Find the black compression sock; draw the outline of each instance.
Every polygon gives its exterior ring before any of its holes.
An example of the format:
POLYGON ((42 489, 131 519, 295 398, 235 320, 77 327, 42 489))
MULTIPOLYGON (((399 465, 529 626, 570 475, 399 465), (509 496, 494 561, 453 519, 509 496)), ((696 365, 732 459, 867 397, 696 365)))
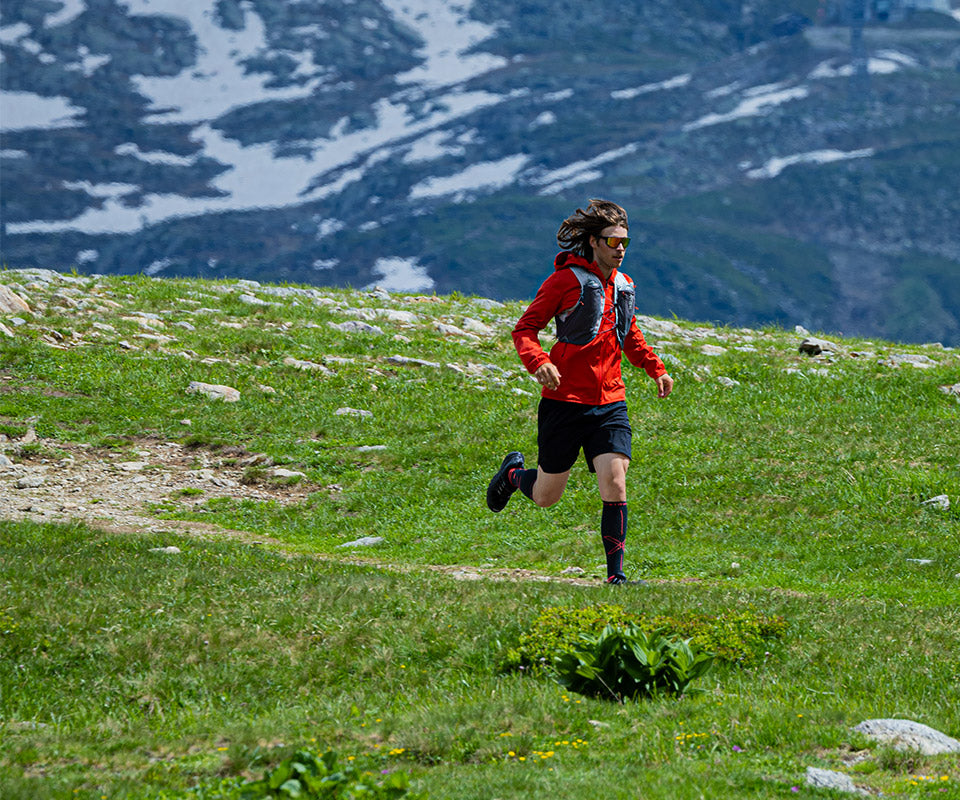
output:
POLYGON ((517 468, 509 472, 507 476, 508 481, 515 487, 519 489, 528 498, 533 499, 532 493, 538 474, 538 469, 521 469, 517 468))
POLYGON ((601 532, 607 563, 608 581, 615 576, 623 576, 623 570, 627 524, 627 502, 610 502, 604 501, 601 520, 601 532))

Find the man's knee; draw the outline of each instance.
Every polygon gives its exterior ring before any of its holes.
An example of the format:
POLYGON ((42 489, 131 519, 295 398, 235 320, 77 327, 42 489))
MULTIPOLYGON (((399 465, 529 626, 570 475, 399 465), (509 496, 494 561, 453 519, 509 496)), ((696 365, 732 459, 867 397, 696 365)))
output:
POLYGON ((564 492, 570 472, 556 474, 544 473, 541 468, 536 482, 533 487, 532 498, 537 507, 546 508, 558 503, 564 492))
POLYGON ((541 508, 547 508, 558 503, 562 496, 565 486, 547 485, 546 481, 538 481, 538 484, 534 484, 533 499, 536 505, 541 508))

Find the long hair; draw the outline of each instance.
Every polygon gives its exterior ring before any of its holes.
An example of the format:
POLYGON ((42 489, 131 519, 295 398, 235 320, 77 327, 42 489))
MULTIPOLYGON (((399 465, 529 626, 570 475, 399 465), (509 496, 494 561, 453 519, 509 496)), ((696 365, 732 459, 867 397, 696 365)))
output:
POLYGON ((557 241, 561 249, 575 252, 589 261, 593 261, 593 250, 589 241, 591 237, 599 238, 604 229, 613 226, 621 226, 628 229, 628 220, 626 211, 616 203, 600 199, 591 199, 587 210, 578 208, 574 214, 562 222, 557 234, 557 241))

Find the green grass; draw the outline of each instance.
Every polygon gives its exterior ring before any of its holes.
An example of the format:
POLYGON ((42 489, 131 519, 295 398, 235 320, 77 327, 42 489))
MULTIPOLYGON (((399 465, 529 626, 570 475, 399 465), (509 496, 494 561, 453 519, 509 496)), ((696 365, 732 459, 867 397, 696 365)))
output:
POLYGON ((651 582, 642 592, 544 582, 457 581, 430 568, 437 565, 533 569, 548 576, 574 565, 600 576, 599 501, 593 478, 580 464, 560 505, 541 511, 518 495, 499 516, 485 511, 483 489, 506 450, 518 448, 535 459, 535 388, 520 368, 508 335, 520 305, 486 311, 466 297, 379 301, 362 293, 324 291, 335 305, 261 295, 279 307, 251 308, 231 297, 229 284, 113 277, 82 284, 103 310, 48 306, 0 344, 0 432, 14 439, 33 426, 40 438, 34 457, 56 461, 59 443, 86 443, 96 452, 134 451, 141 436, 189 442, 200 450, 238 446, 304 473, 317 491, 295 506, 198 495, 154 509, 158 516, 196 519, 279 541, 270 547, 210 536, 111 534, 82 526, 0 521, 0 796, 7 798, 140 798, 234 775, 255 776, 299 747, 334 750, 368 769, 405 769, 432 798, 514 797, 717 798, 827 797, 803 786, 807 765, 847 771, 861 784, 897 797, 960 797, 959 759, 898 754, 860 738, 850 728, 868 717, 907 717, 960 737, 960 560, 957 555, 960 404, 937 387, 958 382, 956 351, 847 340, 844 347, 876 356, 814 361, 797 353, 798 335, 773 328, 751 333, 754 352, 736 351, 742 331, 719 329, 665 347, 677 386, 670 399, 658 402, 645 375, 627 374, 635 438, 629 485, 628 571, 651 582), (566 693, 548 677, 501 672, 504 656, 545 608, 612 602, 638 615, 723 614, 747 607, 786 619, 787 631, 749 667, 720 664, 702 681, 703 697, 615 704, 566 693), (337 307, 399 307, 422 316, 414 327, 373 319, 383 336, 345 334, 328 326, 353 317, 337 307), (478 341, 443 338, 432 325, 439 316, 457 325, 469 316, 496 328, 478 341), (231 384, 242 392, 239 404, 219 404, 185 392, 190 381, 231 384), (169 344, 142 338, 132 310, 161 314, 169 344), (882 356, 897 352, 925 353, 937 363, 931 369, 887 366, 882 356), (326 355, 355 360, 328 364, 329 376, 283 365, 285 357, 321 362, 326 355), (368 534, 386 538, 374 550, 336 550, 338 545, 368 534), (46 328, 82 344, 58 350, 42 340, 46 328), (439 362, 440 368, 394 365, 392 354, 439 362), (937 494, 950 494, 953 508, 938 511, 921 503, 937 494), (368 419, 334 414, 345 406, 372 412, 368 419), (720 357, 702 355, 703 342, 728 347, 720 357), (862 748, 870 757, 854 767, 851 754, 862 748), (150 552, 175 543, 180 555, 150 552), (200 305, 217 313, 186 314, 200 305))

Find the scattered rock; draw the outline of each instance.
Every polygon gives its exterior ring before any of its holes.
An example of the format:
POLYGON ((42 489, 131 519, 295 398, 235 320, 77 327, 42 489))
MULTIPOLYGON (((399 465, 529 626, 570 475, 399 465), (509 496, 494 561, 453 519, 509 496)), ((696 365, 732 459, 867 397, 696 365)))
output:
POLYGON ((44 476, 34 474, 24 476, 18 479, 15 486, 19 489, 25 489, 38 488, 44 485, 45 481, 44 476))
POLYGON ((938 389, 942 392, 948 395, 960 396, 960 383, 956 383, 958 384, 941 386, 938 389))
POLYGON ((841 352, 840 346, 831 341, 814 337, 808 337, 803 340, 799 346, 799 352, 805 354, 813 356, 828 352, 832 352, 836 353, 841 352))
POLYGON ((586 573, 583 568, 576 566, 572 566, 562 570, 561 574, 571 574, 578 575, 586 573))
POLYGON ((8 337, 13 338, 14 334, 12 330, 2 323, 0 323, 0 333, 8 337))
POLYGON ((419 316, 412 312, 402 310, 390 309, 380 309, 378 313, 381 316, 393 322, 408 324, 414 324, 419 322, 419 316))
POLYGON ((279 478, 306 478, 305 473, 277 467, 271 471, 271 476, 279 478))
POLYGON ((809 767, 806 773, 806 782, 808 786, 842 792, 870 796, 869 792, 856 786, 851 778, 847 775, 829 770, 809 767))
POLYGON ((387 362, 396 365, 406 365, 421 366, 437 368, 441 366, 439 363, 422 359, 412 358, 399 355, 394 355, 387 358, 387 362))
POLYGON ((139 461, 133 461, 129 462, 121 462, 116 465, 119 469, 129 472, 137 472, 141 471, 148 466, 147 462, 139 461))
POLYGON ((181 549, 175 546, 168 546, 164 547, 150 548, 150 552, 168 554, 179 554, 182 552, 181 549))
POLYGON ((5 454, 1 453, 0 452, 0 469, 9 468, 15 465, 5 454))
POLYGON ((284 365, 303 370, 309 370, 318 371, 327 375, 334 375, 333 371, 324 365, 309 361, 296 359, 291 357, 288 357, 283 360, 284 365))
POLYGON ((468 336, 466 331, 452 324, 437 322, 435 327, 438 332, 445 336, 468 336))
POLYGON ((265 301, 251 294, 240 294, 238 298, 240 302, 248 305, 261 307, 270 306, 277 306, 278 304, 265 301))
POLYGON ((935 562, 932 559, 920 558, 908 558, 904 560, 908 563, 911 563, 923 566, 931 565, 935 562))
POLYGON ((373 413, 367 410, 361 410, 348 407, 341 407, 334 412, 336 416, 354 416, 364 418, 373 418, 373 413))
POLYGON ((487 298, 475 298, 472 302, 476 305, 485 310, 501 309, 506 307, 503 303, 487 298))
POLYGON ((240 393, 237 389, 223 385, 215 385, 192 381, 187 388, 187 393, 199 393, 204 395, 211 399, 218 400, 225 402, 238 402, 240 399, 240 393))
POLYGON ((899 367, 906 364, 923 369, 931 368, 936 366, 936 362, 927 356, 920 354, 908 354, 900 353, 891 355, 885 362, 888 366, 895 367, 899 367))
POLYGON ((483 335, 492 335, 495 329, 478 320, 471 318, 465 318, 463 322, 463 329, 468 332, 483 335))
POLYGON ((637 325, 643 332, 659 336, 680 337, 685 337, 686 333, 681 327, 672 321, 664 320, 658 320, 651 317, 640 315, 636 316, 637 325))
POLYGON ((361 321, 353 320, 341 323, 327 323, 333 328, 345 333, 363 333, 375 335, 383 335, 384 331, 378 327, 361 321))
POLYGON ((706 344, 701 346, 700 350, 703 355, 712 356, 719 356, 727 352, 727 349, 721 346, 706 344))
POLYGON ((854 727, 855 731, 859 732, 872 739, 890 745, 899 750, 915 750, 928 756, 951 753, 960 753, 960 742, 924 724, 902 719, 876 719, 865 721, 854 727))
POLYGON ((921 505, 944 510, 948 510, 950 507, 950 499, 948 495, 938 495, 923 502, 921 505))
POLYGON ((0 314, 31 313, 31 309, 28 303, 21 297, 11 289, 4 285, 0 285, 0 314))
POLYGON ((367 547, 376 545, 385 541, 384 537, 376 536, 366 536, 353 541, 341 544, 336 547, 340 548, 344 548, 367 547))
POLYGON ((728 377, 720 376, 716 380, 722 385, 728 387, 732 387, 739 386, 740 382, 734 379, 728 377))

